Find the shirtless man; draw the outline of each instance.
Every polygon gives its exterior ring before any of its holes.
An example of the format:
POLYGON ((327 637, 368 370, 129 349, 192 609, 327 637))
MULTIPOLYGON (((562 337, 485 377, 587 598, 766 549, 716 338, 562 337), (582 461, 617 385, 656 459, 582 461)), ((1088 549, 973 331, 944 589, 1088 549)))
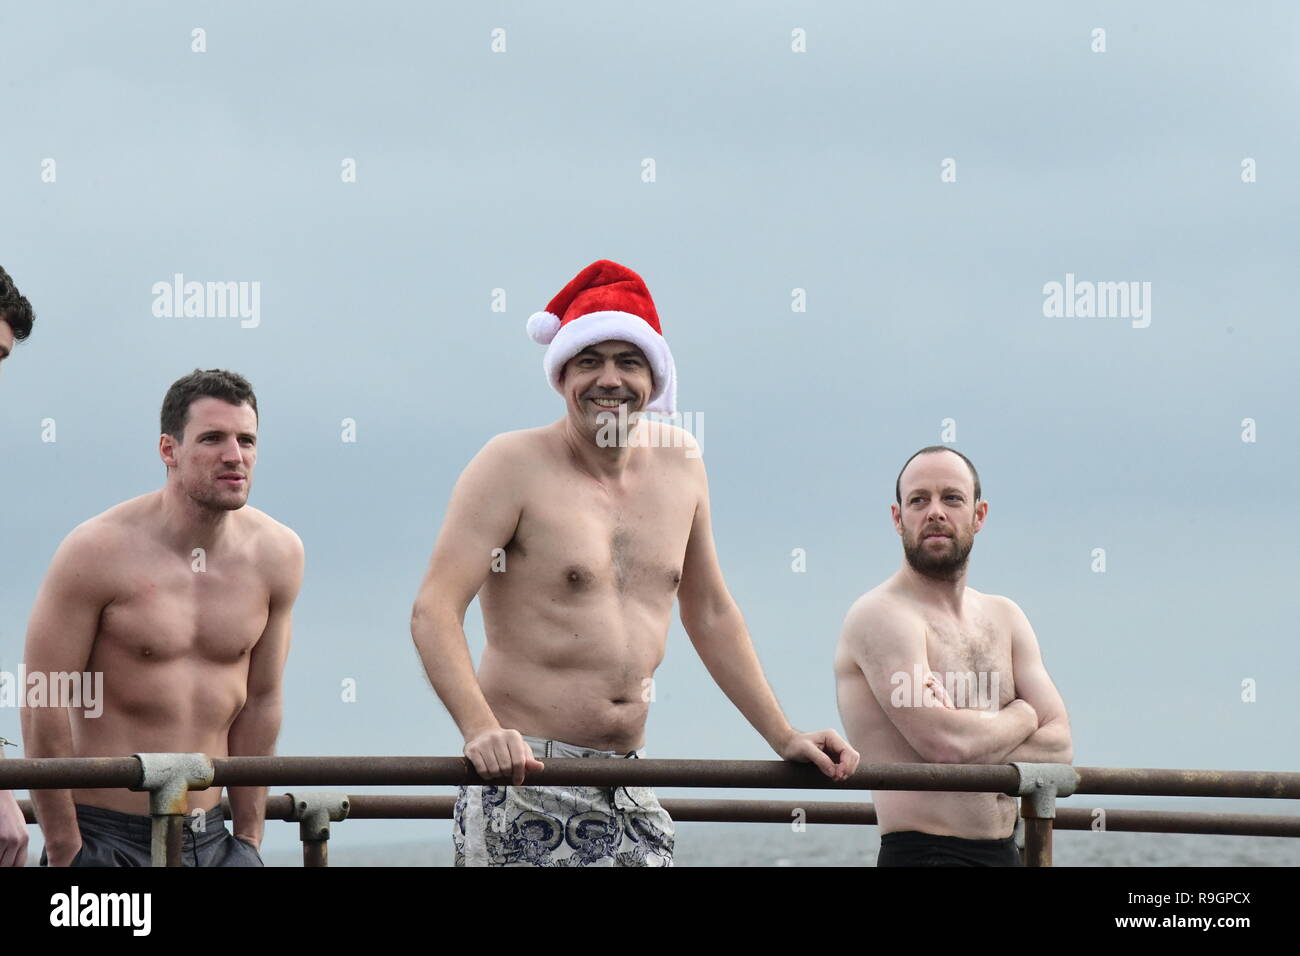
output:
POLYGON ((496 435, 468 465, 455 489, 412 615, 412 634, 432 684, 464 736, 464 753, 480 775, 514 785, 461 788, 453 826, 457 865, 672 865, 673 825, 649 788, 546 788, 521 786, 546 756, 641 757, 654 673, 662 659, 675 596, 689 637, 717 684, 783 759, 814 762, 831 779, 843 780, 856 768, 859 755, 832 730, 801 734, 788 724, 763 674, 740 612, 726 589, 714 549, 705 471, 693 440, 680 429, 643 421, 640 411, 674 411, 675 371, 650 296, 639 275, 603 259, 584 270, 528 326, 535 341, 550 345, 543 364, 552 385, 566 399, 567 415, 550 426, 496 435), (488 642, 476 677, 463 630, 464 610, 478 593, 488 642), (621 422, 627 427, 626 441, 611 426, 621 422))
MULTIPOLYGON (((250 383, 229 371, 196 371, 172 384, 162 406, 159 454, 168 471, 162 489, 120 504, 76 527, 57 550, 30 617, 26 653, 26 671, 103 673, 102 715, 97 717, 65 707, 24 708, 23 727, 28 757, 118 756, 150 752, 201 752, 212 756, 273 754, 281 718, 281 679, 290 639, 290 615, 303 573, 303 549, 296 533, 246 504, 256 461, 257 405, 250 383)), ((149 794, 116 789, 33 790, 50 866, 150 866, 149 794)), ((224 828, 220 787, 190 792, 183 847, 185 866, 259 866, 266 788, 231 787, 234 835, 224 828)))
MULTIPOLYGON (((988 513, 974 466, 961 454, 944 446, 930 446, 912 456, 899 474, 892 513, 895 530, 902 538, 905 561, 892 577, 857 600, 847 615, 835 660, 839 710, 850 740, 872 762, 999 764, 1015 761, 1071 763, 1073 756, 1069 723, 1063 702, 1044 667, 1035 635, 1020 607, 1006 597, 984 594, 966 586, 968 555, 988 513)), ((873 795, 882 837, 878 865, 1021 865, 1013 838, 1016 804, 1010 796, 991 793, 879 791, 873 795)))
MULTIPOLYGON (((6 270, 0 266, 0 367, 11 354, 16 340, 21 341, 30 335, 34 321, 33 311, 28 300, 20 294, 6 270)), ((25 867, 29 837, 26 821, 11 791, 0 791, 0 868, 12 866, 25 867)), ((0 760, 5 758, 4 748, 9 742, 0 737, 0 760)))

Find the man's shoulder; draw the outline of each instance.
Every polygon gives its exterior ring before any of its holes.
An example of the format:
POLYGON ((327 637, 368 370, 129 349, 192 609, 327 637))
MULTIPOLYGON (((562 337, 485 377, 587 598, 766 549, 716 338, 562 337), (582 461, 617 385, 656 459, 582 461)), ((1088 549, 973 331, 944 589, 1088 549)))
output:
POLYGON ((279 582, 286 587, 297 587, 293 582, 300 578, 305 560, 305 550, 300 537, 289 527, 259 509, 247 505, 238 512, 245 526, 246 540, 266 578, 279 582))
POLYGON ((845 640, 868 644, 889 638, 903 631, 909 623, 918 618, 918 612, 889 587, 888 581, 862 595, 853 604, 846 615, 843 632, 845 640))
POLYGON ((273 550, 286 556, 303 553, 303 544, 297 533, 290 527, 257 508, 247 505, 238 512, 244 521, 248 533, 260 547, 273 550))
POLYGON ((50 586, 73 592, 89 600, 108 601, 116 591, 123 569, 132 566, 132 556, 137 553, 149 531, 149 520, 153 503, 153 494, 147 494, 116 505, 81 522, 65 535, 54 554, 46 579, 50 586))
POLYGON ((536 460, 539 455, 547 453, 555 447, 558 441, 554 425, 514 430, 497 434, 487 441, 476 456, 476 460, 496 464, 515 464, 525 460, 536 460))
POLYGON ((136 497, 115 505, 96 515, 81 522, 65 536, 62 546, 63 550, 78 553, 89 551, 101 554, 130 544, 137 541, 156 505, 156 492, 136 497))
POLYGON ((701 450, 698 441, 690 431, 680 426, 656 419, 642 418, 639 426, 645 430, 644 445, 657 453, 660 459, 687 463, 688 467, 702 468, 701 450))
POLYGON ((1003 595, 979 592, 973 588, 967 587, 968 596, 974 597, 985 614, 997 621, 1006 624, 1014 623, 1024 617, 1024 613, 1016 602, 1003 595))

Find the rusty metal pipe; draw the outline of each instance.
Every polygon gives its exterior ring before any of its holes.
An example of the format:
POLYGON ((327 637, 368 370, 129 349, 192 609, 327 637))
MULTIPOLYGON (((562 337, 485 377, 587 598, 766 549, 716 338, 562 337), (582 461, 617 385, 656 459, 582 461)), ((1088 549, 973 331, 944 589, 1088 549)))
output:
POLYGON ((873 825, 877 823, 875 808, 871 803, 816 801, 719 800, 687 799, 663 799, 661 803, 673 819, 685 822, 756 822, 790 824, 798 819, 810 824, 850 824, 873 825))
POLYGON ((303 841, 303 864, 304 868, 328 867, 328 840, 316 840, 314 841, 303 841))
MULTIPOLYGON (((796 765, 781 761, 664 760, 596 761, 573 758, 556 758, 546 761, 546 770, 529 774, 528 783, 533 786, 618 786, 825 789, 894 789, 972 792, 1016 792, 1020 775, 1009 765, 968 766, 919 764, 867 765, 845 783, 832 782, 811 765, 796 765)), ((437 785, 450 786, 484 784, 464 758, 413 757, 238 757, 213 759, 213 786, 437 785)))
POLYGON ((1193 796, 1300 799, 1300 773, 1291 772, 1193 770, 1127 768, 1075 767, 1081 780, 1075 794, 1098 794, 1160 796, 1193 796))
MULTIPOLYGON (((875 806, 868 802, 853 802, 766 800, 724 800, 664 798, 660 802, 676 822, 791 823, 795 809, 804 809, 808 823, 847 825, 877 825, 875 806)), ((1300 815, 1278 815, 1152 810, 1106 809, 1102 830, 1120 832, 1185 833, 1213 835, 1300 837, 1300 815)), ((455 798, 449 796, 423 795, 350 795, 349 819, 451 819, 455 798)), ((1058 807, 1054 830, 1094 830, 1096 810, 1058 807)), ((267 819, 291 820, 292 806, 287 795, 268 796, 267 819)))
POLYGON ((0 762, 0 789, 47 789, 138 788, 142 780, 142 767, 136 757, 111 757, 7 758, 0 762))
MULTIPOLYGON (((833 783, 810 765, 794 765, 779 761, 662 760, 602 761, 561 758, 547 761, 547 770, 529 775, 529 784, 552 785, 830 789, 850 790, 873 789, 1017 793, 1018 775, 1014 767, 934 764, 865 765, 846 783, 833 783)), ((483 783, 462 757, 213 757, 213 786, 473 785, 483 783)), ((1237 797, 1300 799, 1300 772, 1272 772, 1077 767, 1080 783, 1074 794, 1237 797)), ((0 789, 139 788, 141 767, 134 758, 16 758, 0 761, 0 789)))
POLYGON ((1025 825, 1025 844, 1023 854, 1024 865, 1028 867, 1052 867, 1052 845, 1053 818, 1023 817, 1025 825))
MULTIPOLYGON (((1097 829, 1103 832, 1187 833, 1213 835, 1300 837, 1300 816, 1177 811, 1151 811, 1124 809, 1104 809, 1104 826, 1097 829)), ((1096 818, 1092 809, 1058 808, 1055 826, 1058 830, 1093 830, 1096 818)))

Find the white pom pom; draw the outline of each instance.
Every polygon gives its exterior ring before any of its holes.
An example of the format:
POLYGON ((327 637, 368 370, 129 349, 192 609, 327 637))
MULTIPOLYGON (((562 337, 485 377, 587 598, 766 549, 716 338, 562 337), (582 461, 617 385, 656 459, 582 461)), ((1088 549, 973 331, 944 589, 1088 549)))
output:
POLYGON ((547 345, 551 343, 558 331, 561 323, 559 317, 549 312, 541 311, 531 315, 527 322, 527 331, 531 338, 539 344, 547 345))

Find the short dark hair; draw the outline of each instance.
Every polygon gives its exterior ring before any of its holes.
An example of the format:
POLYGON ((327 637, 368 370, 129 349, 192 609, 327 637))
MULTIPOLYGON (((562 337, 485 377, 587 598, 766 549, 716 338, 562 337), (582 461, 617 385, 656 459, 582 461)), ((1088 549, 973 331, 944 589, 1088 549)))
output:
POLYGON ((981 485, 977 471, 973 463, 962 453, 947 445, 930 445, 916 452, 906 461, 900 471, 896 480, 896 502, 901 506, 901 476, 913 459, 924 454, 943 452, 950 452, 961 458, 969 468, 974 484, 974 499, 977 503, 981 498, 981 485))
POLYGON ((246 379, 234 372, 216 369, 202 370, 196 369, 191 373, 181 378, 171 385, 163 401, 161 412, 161 432, 180 442, 189 418, 190 405, 199 398, 208 397, 217 398, 236 406, 247 402, 257 415, 257 401, 251 385, 246 379))
POLYGON ((0 265, 0 321, 5 321, 11 327, 15 340, 22 341, 30 335, 35 319, 34 313, 28 299, 20 294, 11 277, 4 268, 0 265))

